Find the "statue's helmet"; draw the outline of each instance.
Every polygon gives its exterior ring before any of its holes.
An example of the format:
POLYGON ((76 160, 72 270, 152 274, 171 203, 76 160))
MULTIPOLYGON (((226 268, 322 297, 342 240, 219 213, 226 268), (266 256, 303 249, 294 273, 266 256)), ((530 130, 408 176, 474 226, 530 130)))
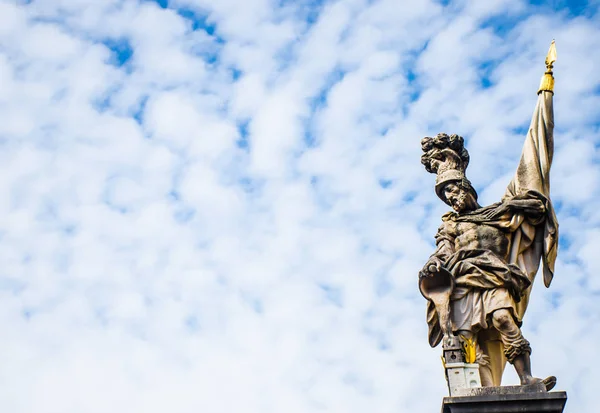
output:
POLYGON ((469 161, 469 156, 468 152, 464 146, 464 141, 462 137, 456 134, 448 135, 444 133, 440 133, 434 137, 426 137, 421 140, 422 149, 424 153, 421 158, 421 162, 425 167, 428 172, 436 174, 435 192, 441 200, 447 203, 444 194, 444 189, 447 184, 451 183, 455 183, 461 188, 470 192, 477 200, 477 194, 465 174, 469 161))

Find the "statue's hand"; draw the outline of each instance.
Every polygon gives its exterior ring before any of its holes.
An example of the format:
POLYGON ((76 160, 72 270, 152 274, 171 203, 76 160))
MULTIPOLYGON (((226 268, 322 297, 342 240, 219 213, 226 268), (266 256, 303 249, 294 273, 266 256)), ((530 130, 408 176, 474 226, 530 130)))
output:
POLYGON ((546 212, 546 206, 541 200, 537 199, 535 200, 531 200, 528 204, 524 209, 527 212, 531 214, 535 214, 540 215, 546 212))
POLYGON ((547 209, 545 203, 538 199, 529 199, 525 200, 519 199, 514 199, 510 201, 510 206, 515 209, 519 209, 527 214, 536 215, 540 215, 546 212, 547 209))
POLYGON ((429 277, 436 273, 440 271, 443 265, 440 259, 434 256, 432 256, 424 266, 420 272, 419 273, 419 277, 421 278, 425 277, 429 277))

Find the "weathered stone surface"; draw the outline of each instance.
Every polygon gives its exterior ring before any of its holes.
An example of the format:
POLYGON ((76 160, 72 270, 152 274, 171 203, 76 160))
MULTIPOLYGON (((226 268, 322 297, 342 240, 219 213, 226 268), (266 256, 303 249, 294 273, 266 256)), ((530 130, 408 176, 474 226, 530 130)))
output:
POLYGON ((487 396, 510 394, 519 394, 542 393, 547 393, 544 383, 535 383, 537 384, 522 386, 501 386, 483 387, 467 389, 462 389, 462 393, 455 396, 472 396, 489 395, 487 396))
POLYGON ((539 386, 516 386, 488 387, 476 389, 471 389, 473 395, 467 396, 447 397, 443 398, 442 413, 562 413, 567 399, 566 392, 562 391, 552 392, 546 392, 541 385, 539 386))

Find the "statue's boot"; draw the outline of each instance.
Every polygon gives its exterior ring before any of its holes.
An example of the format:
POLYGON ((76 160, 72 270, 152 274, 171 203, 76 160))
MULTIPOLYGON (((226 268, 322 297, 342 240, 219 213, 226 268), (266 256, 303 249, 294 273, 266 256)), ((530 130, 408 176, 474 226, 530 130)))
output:
POLYGON ((557 380, 555 376, 548 376, 548 377, 542 380, 542 381, 546 387, 546 390, 549 391, 553 389, 555 387, 557 380))
POLYGON ((513 364, 522 384, 520 385, 529 385, 536 384, 542 382, 545 386, 547 391, 550 391, 556 384, 556 376, 550 376, 544 379, 542 379, 532 376, 531 372, 530 353, 522 353, 513 359, 513 364))

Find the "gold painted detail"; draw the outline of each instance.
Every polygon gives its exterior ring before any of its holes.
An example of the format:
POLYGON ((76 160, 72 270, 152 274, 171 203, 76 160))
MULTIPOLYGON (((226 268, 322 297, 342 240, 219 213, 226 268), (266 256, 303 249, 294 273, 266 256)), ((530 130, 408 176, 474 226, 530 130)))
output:
POLYGON ((544 91, 548 91, 553 93, 554 89, 553 64, 557 60, 557 56, 555 43, 554 39, 551 44, 547 55, 545 61, 546 67, 546 71, 543 76, 541 80, 540 87, 538 91, 538 94, 544 91))
POLYGON ((465 356, 465 363, 475 363, 476 359, 476 344, 474 338, 468 338, 463 335, 460 335, 462 348, 465 356))
POLYGON ((557 55, 556 50, 555 41, 554 39, 551 43, 545 62, 547 69, 551 71, 553 67, 553 63, 557 60, 557 55))

